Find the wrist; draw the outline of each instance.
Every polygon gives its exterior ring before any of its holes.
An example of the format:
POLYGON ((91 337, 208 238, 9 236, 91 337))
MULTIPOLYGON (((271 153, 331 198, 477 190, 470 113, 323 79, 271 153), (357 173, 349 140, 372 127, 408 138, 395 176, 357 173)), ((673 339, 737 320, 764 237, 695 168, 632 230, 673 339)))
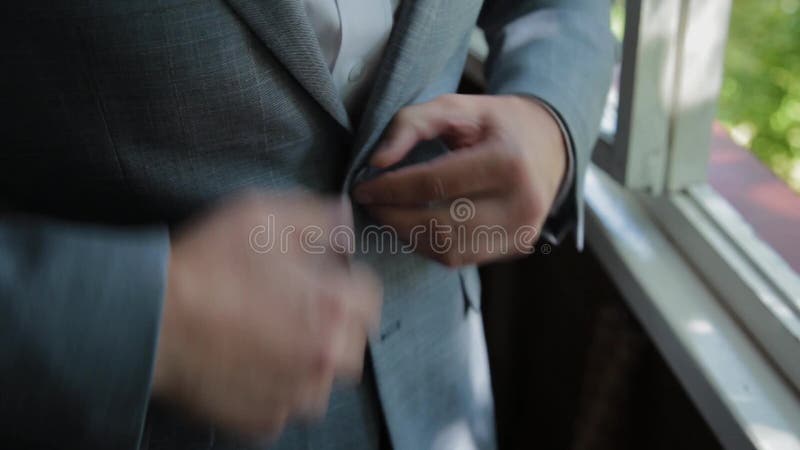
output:
POLYGON ((537 146, 537 152, 543 149, 550 150, 548 156, 551 177, 548 186, 554 200, 558 198, 565 187, 572 162, 571 148, 569 144, 569 136, 564 125, 556 112, 545 102, 535 96, 519 95, 515 97, 523 100, 528 105, 533 108, 532 123, 536 124, 536 130, 545 145, 537 146))

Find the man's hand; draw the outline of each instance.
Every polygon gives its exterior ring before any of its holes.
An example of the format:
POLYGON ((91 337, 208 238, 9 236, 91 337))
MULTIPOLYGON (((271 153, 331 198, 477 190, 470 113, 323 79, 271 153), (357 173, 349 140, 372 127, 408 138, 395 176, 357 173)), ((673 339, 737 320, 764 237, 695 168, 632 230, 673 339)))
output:
POLYGON ((165 304, 156 361, 153 393, 199 417, 234 432, 259 438, 277 435, 287 419, 312 417, 324 414, 334 379, 356 381, 361 375, 368 332, 377 327, 382 293, 378 279, 362 267, 350 265, 345 256, 326 247, 323 255, 318 253, 334 227, 350 224, 350 205, 309 196, 271 197, 254 193, 220 208, 187 229, 173 240, 165 304), (310 237, 313 247, 309 247, 308 225, 323 232, 310 237))
POLYGON ((421 141, 440 138, 454 151, 434 160, 389 172, 355 187, 354 196, 379 222, 391 226, 420 250, 451 266, 485 262, 528 252, 534 242, 530 238, 522 249, 514 234, 522 228, 539 230, 546 218, 563 179, 567 163, 566 145, 556 119, 539 103, 532 98, 513 96, 446 95, 427 103, 407 107, 399 111, 371 161, 374 167, 386 168, 400 161, 421 141), (451 215, 451 201, 468 198, 474 206, 474 216, 465 221, 451 215), (437 249, 432 220, 438 225, 449 226, 452 231, 452 246, 437 249), (499 225, 504 230, 506 243, 498 233, 484 233, 488 226, 497 231, 499 225))

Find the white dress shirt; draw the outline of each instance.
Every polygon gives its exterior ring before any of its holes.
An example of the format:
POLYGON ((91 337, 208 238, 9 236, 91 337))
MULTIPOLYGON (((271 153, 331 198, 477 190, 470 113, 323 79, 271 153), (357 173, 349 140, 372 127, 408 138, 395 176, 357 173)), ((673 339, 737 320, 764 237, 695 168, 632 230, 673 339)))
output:
MULTIPOLYGON (((394 24, 394 15, 401 0, 303 0, 306 12, 319 41, 323 56, 331 72, 334 83, 351 117, 355 117, 367 94, 394 24)), ((555 213, 565 201, 574 177, 574 157, 570 138, 565 125, 556 112, 549 105, 542 103, 558 123, 565 141, 567 153, 567 166, 566 173, 551 209, 551 215, 555 213)))
POLYGON ((351 117, 364 100, 394 24, 394 13, 401 0, 304 0, 306 10, 312 27, 315 31, 324 57, 331 72, 334 83, 351 117))

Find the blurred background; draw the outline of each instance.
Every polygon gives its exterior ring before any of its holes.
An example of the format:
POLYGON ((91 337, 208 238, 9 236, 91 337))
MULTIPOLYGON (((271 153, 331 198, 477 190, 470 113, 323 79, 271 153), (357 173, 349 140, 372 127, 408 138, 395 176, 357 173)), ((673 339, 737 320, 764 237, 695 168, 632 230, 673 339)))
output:
MULTIPOLYGON (((584 450, 666 449, 800 449, 800 381, 796 376, 800 324, 800 70, 800 0, 732 0, 729 18, 725 0, 629 1, 645 24, 657 30, 627 40, 624 33, 637 30, 626 23, 626 0, 614 0, 610 25, 619 42, 620 63, 603 122, 600 143, 595 151, 595 173, 615 179, 588 185, 589 213, 596 225, 588 231, 585 252, 575 250, 573 235, 549 254, 538 253, 521 261, 491 265, 482 269, 484 322, 489 345, 500 447, 584 450), (679 295, 666 254, 653 251, 653 235, 663 235, 678 257, 714 295, 723 317, 691 316, 706 307, 704 298, 679 295), (697 78, 709 94, 688 107, 674 91, 664 98, 660 75, 671 70, 697 78), (638 128, 637 147, 626 148, 625 106, 636 94, 653 99, 639 103, 630 120, 638 128), (693 23, 690 37, 667 50, 658 33, 673 32, 661 19, 676 19, 679 39, 684 39, 687 23, 693 23), (622 213, 624 203, 640 203, 653 220, 644 220, 656 230, 646 230, 622 213), (773 290, 737 295, 751 287, 738 269, 745 266, 773 290), (678 50, 679 68, 667 63, 675 47, 705 44, 711 64, 691 54, 691 47, 678 50), (754 356, 774 377, 743 383, 754 356), (624 61, 637 45, 644 49, 632 65, 644 75, 625 79, 624 61), (729 324, 755 345, 730 342, 719 324, 729 324), (764 307, 764 299, 774 294, 786 305, 781 316, 764 307), (652 168, 642 154, 655 150, 667 155, 652 168), (719 250, 708 236, 734 249, 727 258, 706 250, 719 250), (591 190, 618 183, 620 189, 609 191, 607 203, 591 190), (673 202, 692 205, 697 215, 687 220, 673 202), (665 312, 677 304, 691 321, 683 322, 665 312), (688 173, 672 187, 665 180, 679 172, 688 173), (713 69, 723 55, 721 87, 713 69), (676 139, 673 126, 695 129, 676 139), (787 341, 769 341, 785 326, 787 341), (640 271, 631 261, 655 268, 640 271), (698 358, 698 348, 710 357, 698 358)), ((480 92, 480 83, 466 84, 465 91, 480 92)))
MULTIPOLYGON (((800 193, 800 0, 734 0, 730 19, 729 38, 725 56, 724 77, 718 108, 718 120, 732 140, 749 151, 796 192, 800 193)), ((618 39, 622 41, 625 22, 624 0, 616 0, 612 12, 612 28, 618 39)))

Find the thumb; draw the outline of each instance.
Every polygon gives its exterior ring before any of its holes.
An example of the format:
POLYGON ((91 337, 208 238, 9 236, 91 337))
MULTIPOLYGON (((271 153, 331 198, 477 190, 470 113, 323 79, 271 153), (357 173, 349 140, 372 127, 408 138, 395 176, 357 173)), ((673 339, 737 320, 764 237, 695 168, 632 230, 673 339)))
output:
POLYGON ((451 96, 443 96, 430 102, 409 106, 402 109, 397 113, 385 134, 382 141, 369 161, 371 165, 378 168, 386 168, 399 162, 421 141, 431 140, 441 136, 446 136, 451 140, 460 141, 479 134, 481 128, 477 117, 472 117, 466 108, 458 107, 458 102, 452 100, 451 96))

